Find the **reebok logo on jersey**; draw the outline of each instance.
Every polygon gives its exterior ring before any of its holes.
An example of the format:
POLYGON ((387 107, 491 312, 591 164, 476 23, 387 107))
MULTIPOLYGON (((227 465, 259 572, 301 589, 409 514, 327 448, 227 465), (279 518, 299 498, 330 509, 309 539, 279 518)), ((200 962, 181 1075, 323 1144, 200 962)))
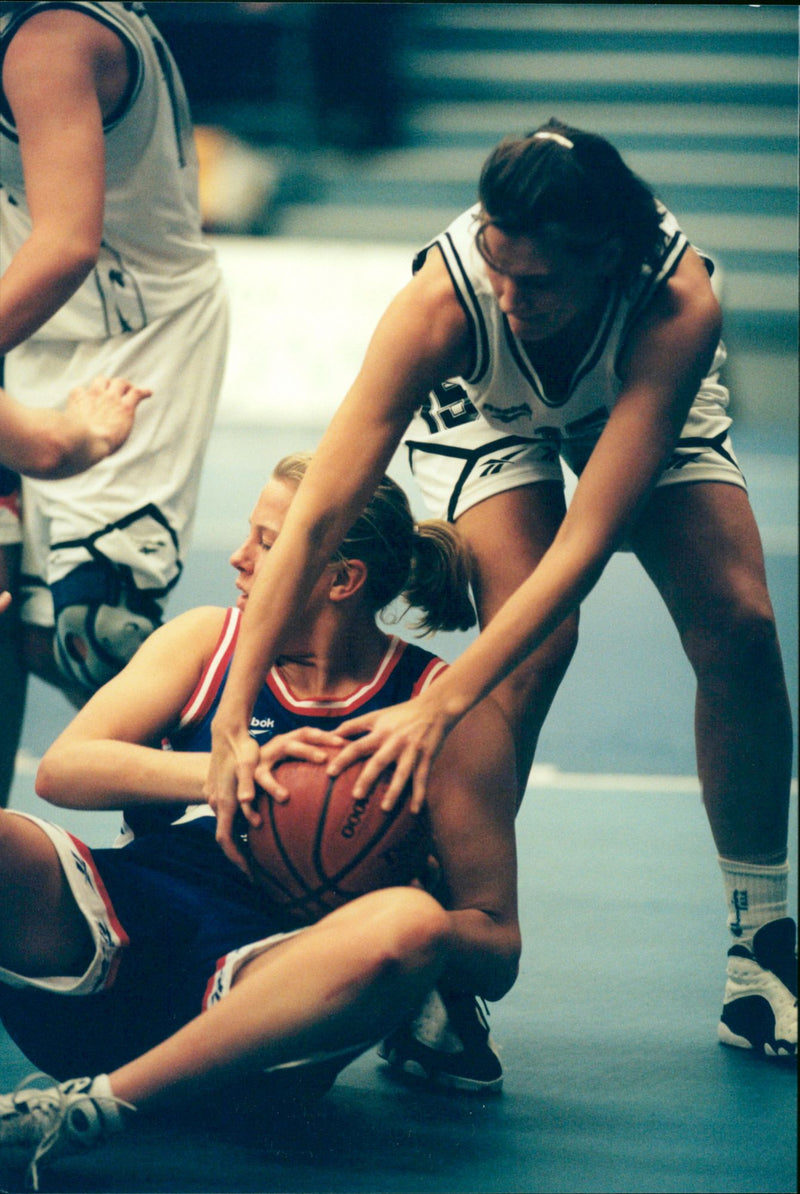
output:
POLYGON ((274 731, 275 727, 275 721, 271 718, 260 719, 252 716, 250 724, 250 732, 251 736, 262 735, 268 732, 274 731))
POLYGON ((522 449, 518 449, 509 453, 502 457, 491 457, 484 462, 480 470, 480 476, 485 477, 495 475, 499 473, 505 465, 513 463, 516 458, 520 455, 522 449))

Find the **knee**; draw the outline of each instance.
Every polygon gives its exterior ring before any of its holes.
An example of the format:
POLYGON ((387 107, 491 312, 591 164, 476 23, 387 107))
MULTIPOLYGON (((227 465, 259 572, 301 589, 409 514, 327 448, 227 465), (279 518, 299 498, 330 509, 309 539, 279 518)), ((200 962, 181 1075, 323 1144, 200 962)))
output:
POLYGON ((430 895, 414 888, 392 888, 373 893, 363 899, 371 901, 370 916, 371 939, 374 944, 376 969, 382 974, 393 979, 402 974, 417 974, 440 970, 446 962, 451 940, 450 918, 444 908, 430 895))
POLYGON ((779 663, 780 655, 775 617, 768 595, 763 589, 750 592, 733 593, 728 599, 715 602, 713 611, 707 620, 699 619, 683 631, 682 640, 688 658, 698 676, 735 672, 742 676, 759 677, 772 662, 779 663))
POLYGON ((14 815, 4 809, 0 809, 0 876, 5 876, 7 869, 6 864, 9 859, 13 858, 13 851, 12 820, 14 815))
POLYGON ((52 586, 55 622, 53 649, 56 665, 66 681, 91 694, 119 672, 161 621, 161 611, 156 601, 124 584, 120 571, 109 562, 94 562, 77 567, 52 586))
POLYGON ((0 888, 17 888, 21 882, 35 881, 46 869, 48 858, 42 845, 43 837, 30 821, 4 809, 0 809, 0 888))

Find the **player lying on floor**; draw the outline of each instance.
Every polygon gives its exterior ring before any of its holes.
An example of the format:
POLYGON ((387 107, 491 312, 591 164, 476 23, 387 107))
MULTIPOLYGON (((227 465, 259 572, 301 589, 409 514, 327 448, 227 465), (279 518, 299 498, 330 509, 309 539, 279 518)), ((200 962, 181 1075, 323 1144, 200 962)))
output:
MULTIPOLYGON (((505 719, 491 700, 475 710, 448 739, 431 786, 428 806, 447 907, 415 885, 371 891, 288 936, 287 914, 223 854, 215 839, 216 821, 203 799, 213 714, 225 680, 239 619, 262 561, 277 537, 307 458, 282 460, 254 507, 248 539, 230 559, 238 573, 238 609, 198 608, 167 623, 143 644, 129 664, 88 702, 43 758, 37 780, 39 795, 60 806, 125 810, 121 848, 91 850, 54 825, 22 813, 0 812, 0 1017, 24 1053, 60 1084, 0 1096, 0 1165, 18 1163, 21 1146, 35 1186, 41 1161, 99 1142, 135 1118, 132 1108, 158 1108, 224 1081, 287 1067, 304 1067, 311 1085, 321 1065, 338 1070, 412 1016, 433 989, 469 991, 495 1001, 507 992, 516 978, 521 943, 516 910, 515 789, 512 746, 505 719)), ((284 758, 325 760, 321 744, 343 742, 331 729, 352 712, 411 698, 446 668, 434 655, 381 630, 375 616, 400 594, 424 613, 425 628, 450 628, 470 620, 464 566, 451 531, 440 524, 414 525, 403 490, 386 478, 297 615, 280 658, 267 676, 254 716, 254 732, 274 730, 262 746, 257 782, 280 799, 285 795, 272 769, 284 758)))

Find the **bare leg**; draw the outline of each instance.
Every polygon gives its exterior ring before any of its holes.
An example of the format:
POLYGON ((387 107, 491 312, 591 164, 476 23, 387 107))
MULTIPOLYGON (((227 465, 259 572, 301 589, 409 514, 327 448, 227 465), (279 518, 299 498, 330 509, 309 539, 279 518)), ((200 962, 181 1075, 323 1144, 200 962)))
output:
POLYGON ((12 605, 0 615, 0 721, 0 808, 7 806, 14 776, 15 762, 22 730, 29 674, 33 674, 62 691, 77 709, 87 701, 87 694, 67 681, 58 670, 53 654, 53 631, 46 628, 21 624, 18 595, 19 547, 0 548, 0 591, 7 588, 13 595, 12 605))
MULTIPOLYGON (((476 505, 458 519, 457 528, 472 553, 475 569, 473 585, 481 627, 486 625, 505 601, 533 571, 554 538, 565 512, 563 489, 558 483, 543 482, 505 492, 476 505)), ((577 645, 578 613, 565 621, 535 652, 495 689, 493 694, 508 718, 516 744, 519 804, 523 796, 543 723, 577 645)))
POLYGON ((27 676, 24 659, 21 624, 19 616, 18 584, 21 549, 19 545, 0 547, 0 591, 7 590, 12 594, 12 604, 0 617, 0 708, 2 712, 0 719, 0 808, 7 805, 14 774, 15 763, 22 726, 26 698, 27 676))
POLYGON ((56 974, 77 976, 85 971, 92 957, 93 944, 83 916, 75 902, 54 847, 47 835, 33 821, 0 809, 0 964, 3 968, 28 977, 38 977, 56 974))
POLYGON ((728 859, 773 865, 785 861, 791 769, 791 718, 775 621, 767 587, 761 542, 746 493, 734 485, 700 483, 657 490, 633 537, 638 556, 662 594, 674 620, 697 679, 696 717, 695 721, 698 768, 706 810, 719 854, 728 859))
POLYGON ((374 892, 326 916, 321 922, 249 963, 240 973, 230 993, 161 1044, 109 1075, 114 1095, 139 1107, 197 1092, 197 1081, 218 1082, 240 1072, 267 1068, 318 1053, 376 1042, 410 1013, 435 984, 447 961, 449 925, 446 912, 431 897, 409 887, 374 892))

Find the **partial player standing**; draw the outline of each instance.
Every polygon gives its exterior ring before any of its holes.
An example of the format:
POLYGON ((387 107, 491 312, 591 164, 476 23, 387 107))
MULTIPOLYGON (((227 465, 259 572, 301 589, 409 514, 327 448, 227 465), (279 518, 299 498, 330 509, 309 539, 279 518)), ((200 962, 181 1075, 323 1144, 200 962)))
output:
POLYGON ((434 514, 454 520, 471 553, 482 632, 436 686, 403 706, 349 721, 341 732, 358 737, 331 766, 335 773, 357 757, 372 756, 361 777, 365 788, 388 764, 396 763, 394 793, 414 774, 415 799, 422 802, 432 764, 451 730, 477 701, 494 691, 515 733, 521 796, 542 723, 576 646, 578 609, 615 549, 630 544, 665 600, 697 679, 696 740, 703 799, 720 859, 733 938, 719 1036, 724 1042, 775 1054, 796 1054, 795 924, 787 915, 787 840, 792 741, 789 704, 759 535, 729 437, 728 394, 718 375, 725 358, 719 305, 710 284, 710 263, 692 247, 674 219, 605 139, 552 121, 528 135, 503 141, 489 156, 481 173, 478 202, 417 257, 414 277, 393 301, 376 329, 360 372, 331 423, 248 605, 228 684, 215 721, 209 795, 222 824, 230 824, 237 801, 250 799, 254 761, 246 730, 260 675, 280 649, 287 621, 365 501, 404 435, 415 474, 434 514), (564 501, 561 456, 580 477, 568 510, 564 501))
MULTIPOLYGON (((88 387, 79 387, 70 392, 63 409, 29 409, 0 389, 0 544, 17 539, 20 518, 19 499, 19 473, 34 477, 54 479, 77 475, 119 449, 130 433, 138 403, 150 392, 121 379, 96 378, 88 387)), ((24 691, 25 671, 18 625, 12 627, 9 620, 17 617, 15 610, 5 618, 0 630, 0 669, 6 690, 16 694, 24 691)), ((0 797, 8 791, 13 776, 14 760, 13 747, 17 740, 23 705, 12 700, 6 710, 4 734, 10 749, 0 749, 0 797)), ((12 590, 18 587, 19 552, 0 547, 0 613, 4 613, 12 602, 12 590)))
MULTIPOLYGON (((436 988, 500 999, 515 981, 521 945, 517 918, 513 746, 502 712, 489 698, 452 733, 431 776, 428 804, 438 864, 440 901, 413 886, 370 892, 289 936, 286 913, 227 859, 215 841, 216 819, 203 800, 211 720, 255 577, 274 548, 307 460, 296 456, 281 463, 257 502, 246 541, 232 557, 240 593, 237 610, 202 608, 173 619, 151 636, 125 669, 91 699, 44 757, 36 783, 41 795, 60 805, 124 809, 127 828, 120 848, 93 851, 47 821, 0 809, 0 1016, 27 1056, 62 1082, 44 1091, 21 1089, 0 1099, 0 1165, 32 1158, 31 1179, 44 1160, 97 1144, 132 1120, 134 1108, 164 1106, 233 1080, 258 1087, 260 1073, 290 1068, 309 1092, 397 1026, 436 988)), ((375 614, 402 594, 431 628, 455 627, 473 618, 458 541, 446 525, 415 528, 404 493, 387 478, 292 620, 282 655, 263 680, 252 728, 259 784, 277 799, 286 797, 273 770, 286 757, 325 761, 325 746, 343 744, 335 728, 348 713, 406 699, 441 682, 447 666, 430 653, 381 630, 375 614)), ((497 1065, 486 1030, 472 1018, 486 1057, 497 1065)))
MULTIPOLYGON (((4 534, 3 547, 13 573, 22 547, 20 613, 26 666, 80 701, 119 669, 160 622, 166 597, 178 580, 195 507, 201 465, 214 416, 227 346, 227 300, 213 251, 202 238, 197 193, 197 165, 187 103, 176 66, 142 4, 45 2, 0 4, 0 57, 2 61, 0 203, 0 356, 5 355, 5 384, 21 403, 54 407, 72 387, 88 385, 95 376, 126 376, 153 392, 124 448, 79 476, 58 482, 26 478, 22 481, 22 525, 4 534)), ((3 675, 2 703, 9 714, 1 750, 12 760, 25 684, 3 675)))

